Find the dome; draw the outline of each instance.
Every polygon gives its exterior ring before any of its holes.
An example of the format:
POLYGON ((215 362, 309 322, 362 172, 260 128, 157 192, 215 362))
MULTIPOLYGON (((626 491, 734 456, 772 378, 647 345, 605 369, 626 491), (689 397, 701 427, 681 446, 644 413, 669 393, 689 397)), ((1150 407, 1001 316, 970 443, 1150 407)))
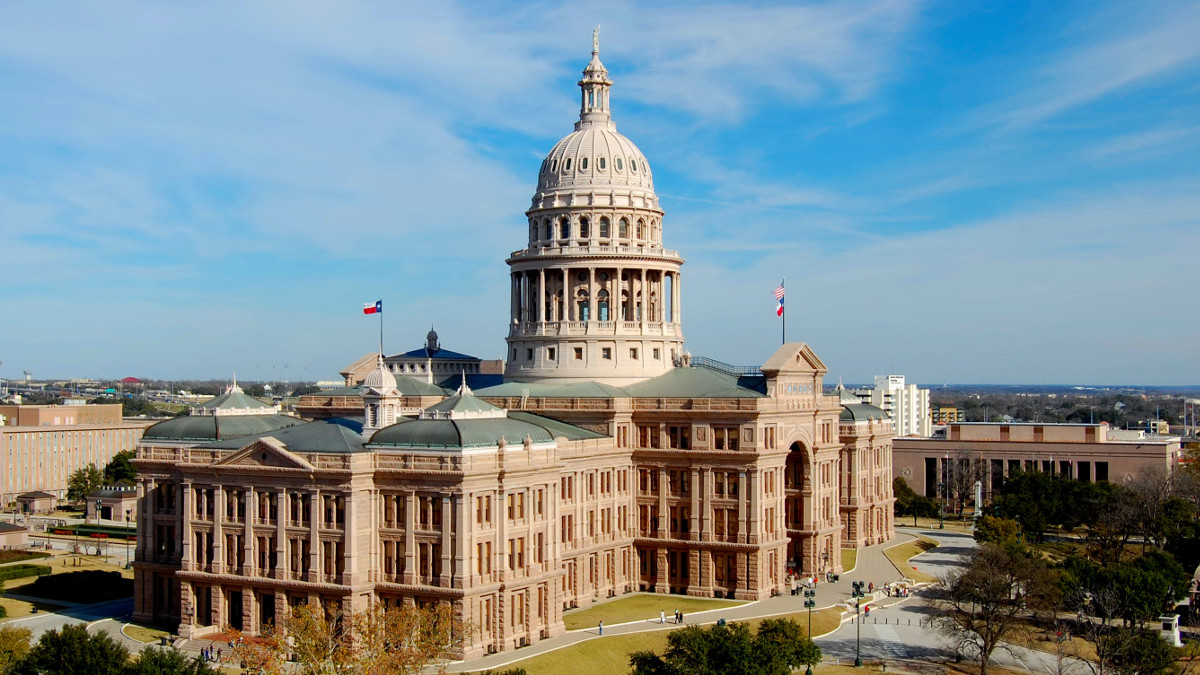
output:
POLYGON ((548 154, 541 166, 538 182, 538 193, 559 189, 584 188, 605 188, 638 189, 653 192, 654 188, 650 167, 643 154, 632 141, 615 130, 615 125, 581 124, 579 128, 559 141, 548 154))
POLYGON ((362 384, 362 388, 371 389, 381 393, 389 392, 397 387, 397 382, 393 374, 388 371, 384 366, 381 355, 377 362, 377 367, 367 375, 362 384))
POLYGON ((265 433, 302 424, 305 420, 285 415, 189 415, 170 419, 148 427, 143 435, 142 441, 177 442, 214 441, 265 433))

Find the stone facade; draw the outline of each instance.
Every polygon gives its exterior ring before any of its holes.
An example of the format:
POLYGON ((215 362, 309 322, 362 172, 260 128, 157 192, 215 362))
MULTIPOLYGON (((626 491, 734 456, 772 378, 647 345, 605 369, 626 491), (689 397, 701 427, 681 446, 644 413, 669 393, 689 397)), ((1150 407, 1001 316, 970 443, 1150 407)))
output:
POLYGON ((595 51, 582 80, 583 108, 576 130, 547 155, 529 218, 529 246, 509 257, 513 295, 506 382, 471 392, 465 379, 453 396, 393 372, 378 354, 372 371, 357 363, 362 388, 306 396, 298 408, 309 423, 205 443, 150 433, 138 453, 140 510, 134 619, 174 624, 186 636, 231 626, 254 632, 300 602, 327 602, 355 611, 373 603, 450 603, 472 627, 463 656, 516 648, 563 632, 563 612, 632 591, 759 600, 784 591, 790 573, 841 572, 841 550, 891 538, 890 420, 868 405, 850 420, 840 396, 823 394, 826 366, 805 343, 784 344, 759 368, 738 368, 692 358, 682 350, 679 254, 662 249, 661 216, 645 157, 612 126, 608 110, 610 81, 595 51), (361 424, 337 416, 356 412, 361 424))

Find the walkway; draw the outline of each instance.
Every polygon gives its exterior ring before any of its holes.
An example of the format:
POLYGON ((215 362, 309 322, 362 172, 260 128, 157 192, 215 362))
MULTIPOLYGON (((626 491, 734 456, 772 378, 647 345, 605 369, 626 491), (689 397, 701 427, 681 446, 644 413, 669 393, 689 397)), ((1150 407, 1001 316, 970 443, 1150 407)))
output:
MULTIPOLYGON (((859 550, 855 570, 842 574, 838 582, 816 584, 817 608, 831 607, 850 598, 853 581, 873 582, 877 588, 888 582, 900 579, 901 575, 884 554, 883 550, 915 539, 914 535, 897 531, 894 540, 859 550)), ((540 641, 529 647, 513 651, 508 651, 450 665, 447 672, 464 672, 503 668, 518 661, 599 637, 597 627, 567 632, 563 635, 540 641)), ((691 625, 713 624, 719 619, 744 620, 805 611, 802 596, 784 595, 735 607, 685 614, 685 623, 691 625)), ((646 620, 605 626, 604 636, 653 631, 677 629, 675 624, 659 625, 657 616, 646 620)))

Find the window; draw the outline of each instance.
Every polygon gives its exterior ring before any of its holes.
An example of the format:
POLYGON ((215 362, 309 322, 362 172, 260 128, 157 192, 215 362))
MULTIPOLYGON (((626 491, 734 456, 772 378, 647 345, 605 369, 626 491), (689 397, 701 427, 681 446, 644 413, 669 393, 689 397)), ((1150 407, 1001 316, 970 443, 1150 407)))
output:
POLYGON ((544 239, 553 239, 553 234, 552 229, 549 219, 544 222, 544 239))
POLYGON ((668 435, 671 448, 680 449, 690 449, 690 427, 686 425, 668 426, 668 435))
POLYGON ((570 238, 570 221, 565 217, 560 220, 560 238, 565 239, 570 238))
POLYGON ((713 427, 714 443, 715 450, 738 450, 738 427, 713 427))
POLYGON ((659 348, 654 348, 652 351, 652 356, 654 360, 659 360, 661 357, 661 352, 659 348))
POLYGON ((556 350, 553 346, 547 349, 547 354, 548 360, 552 361, 556 361, 556 350))
POLYGON ((557 172, 558 163, 557 159, 556 159, 552 161, 551 166, 551 172, 557 172))
POLYGON ((564 171, 569 171, 571 170, 572 162, 572 158, 567 158, 564 163, 564 171))
POLYGON ((602 217, 600 222, 599 238, 608 238, 611 236, 610 223, 607 217, 602 217))
POLYGON ((526 351, 526 360, 528 361, 532 361, 533 359, 533 349, 531 348, 527 348, 526 351))
POLYGON ((583 360, 583 348, 577 346, 574 350, 574 355, 576 360, 583 360))
POLYGON ((637 222, 636 234, 636 238, 643 239, 645 235, 645 228, 644 221, 639 219, 637 222))
POLYGON ((541 165, 540 169, 539 174, 545 174, 547 168, 548 160, 544 159, 541 165))
POLYGON ((604 347, 602 350, 602 358, 606 360, 612 360, 612 348, 604 347))
POLYGON ((580 165, 580 170, 587 170, 588 166, 588 158, 584 157, 586 158, 581 158, 580 165))
POLYGON ((631 159, 629 162, 630 167, 631 171, 636 172, 637 172, 637 166, 636 161, 631 159))
MULTIPOLYGON (((622 158, 618 157, 619 158, 615 158, 615 167, 617 171, 623 170, 623 162, 622 158)), ((543 169, 544 171, 544 166, 543 169)))
POLYGON ((588 218, 584 217, 580 219, 580 238, 588 238, 590 235, 590 222, 588 218))
POLYGON ((604 157, 600 157, 599 159, 598 157, 598 168, 603 171, 606 167, 606 160, 604 157))
POLYGON ((637 360, 638 356, 638 352, 637 348, 630 348, 630 358, 634 360, 637 360))
POLYGON ((618 238, 628 238, 629 222, 624 218, 620 218, 618 226, 618 238))

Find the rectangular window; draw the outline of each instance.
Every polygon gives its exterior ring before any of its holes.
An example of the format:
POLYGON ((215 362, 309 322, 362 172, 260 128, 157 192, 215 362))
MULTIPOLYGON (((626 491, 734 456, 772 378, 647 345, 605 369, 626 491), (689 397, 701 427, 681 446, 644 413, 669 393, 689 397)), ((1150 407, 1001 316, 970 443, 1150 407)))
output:
POLYGON ((630 357, 633 361, 638 359, 638 352, 637 348, 630 348, 630 357))
POLYGON ((552 347, 547 348, 547 354, 548 360, 552 361, 556 361, 556 349, 552 347))
POLYGON ((606 360, 612 360, 612 349, 608 347, 604 347, 602 350, 602 358, 606 360))
POLYGON ((654 360, 659 360, 661 357, 661 350, 658 348, 654 348, 652 351, 652 356, 654 360))
POLYGON ((583 348, 577 346, 574 350, 574 358, 577 360, 583 360, 583 348))
POLYGON ((528 361, 532 361, 533 359, 533 349, 531 348, 527 348, 526 353, 527 351, 527 355, 526 360, 528 361))
POLYGON ((683 425, 681 426, 668 426, 668 435, 671 448, 680 449, 690 449, 690 426, 683 425))

